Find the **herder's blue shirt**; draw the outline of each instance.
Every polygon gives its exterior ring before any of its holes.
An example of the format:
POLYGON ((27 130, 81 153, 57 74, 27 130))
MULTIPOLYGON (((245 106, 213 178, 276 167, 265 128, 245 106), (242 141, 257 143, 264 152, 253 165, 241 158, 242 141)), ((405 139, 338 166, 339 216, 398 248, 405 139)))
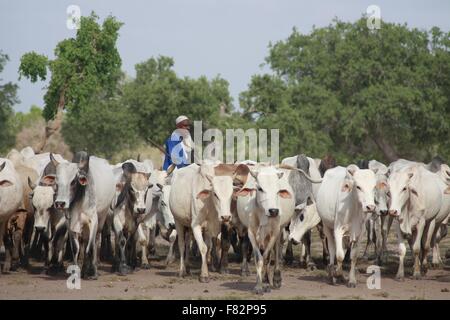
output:
POLYGON ((169 166, 173 163, 175 163, 177 168, 181 168, 189 165, 190 163, 189 159, 185 155, 181 143, 182 139, 179 135, 174 133, 165 141, 165 148, 166 152, 165 159, 163 166, 163 170, 167 170, 169 166))

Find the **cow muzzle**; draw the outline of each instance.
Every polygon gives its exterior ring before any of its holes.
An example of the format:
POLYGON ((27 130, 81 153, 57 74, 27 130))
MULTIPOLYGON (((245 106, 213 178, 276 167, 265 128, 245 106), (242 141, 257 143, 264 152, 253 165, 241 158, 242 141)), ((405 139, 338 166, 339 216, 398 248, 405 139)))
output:
POLYGON ((220 217, 222 222, 224 223, 228 223, 231 222, 231 217, 232 219, 231 215, 225 215, 227 216, 222 216, 220 217))
POLYGON ((399 214, 398 210, 392 209, 388 211, 389 215, 393 216, 394 217, 398 217, 399 215, 399 214))
POLYGON ((142 215, 145 214, 146 210, 146 208, 136 208, 136 212, 138 215, 142 215))
POLYGON ((270 218, 271 217, 277 217, 279 214, 279 209, 275 209, 273 208, 268 210, 270 218))
POLYGON ((66 209, 66 201, 60 200, 56 200, 54 204, 55 208, 60 210, 62 209, 66 209))

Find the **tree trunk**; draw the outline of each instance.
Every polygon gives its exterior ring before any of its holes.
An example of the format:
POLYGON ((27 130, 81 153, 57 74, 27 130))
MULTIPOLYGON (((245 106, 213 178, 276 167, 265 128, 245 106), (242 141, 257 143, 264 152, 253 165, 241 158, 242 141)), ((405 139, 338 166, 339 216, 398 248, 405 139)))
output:
POLYGON ((373 140, 378 147, 383 153, 385 157, 389 162, 393 162, 399 159, 399 157, 397 153, 393 147, 381 134, 377 133, 372 136, 373 140))
POLYGON ((65 97, 66 87, 61 91, 61 92, 56 114, 54 120, 48 120, 45 128, 45 132, 41 141, 34 149, 34 152, 37 154, 42 153, 51 135, 55 133, 60 131, 63 117, 63 112, 65 105, 65 97))

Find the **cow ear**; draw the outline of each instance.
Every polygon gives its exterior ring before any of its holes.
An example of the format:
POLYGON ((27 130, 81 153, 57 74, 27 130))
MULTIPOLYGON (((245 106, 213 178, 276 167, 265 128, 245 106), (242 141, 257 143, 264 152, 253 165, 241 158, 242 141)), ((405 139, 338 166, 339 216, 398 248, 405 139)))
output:
POLYGON ((3 164, 0 165, 0 172, 4 169, 6 165, 6 161, 4 161, 3 164))
POLYGON ((345 180, 342 186, 341 191, 342 192, 346 192, 348 193, 352 191, 353 186, 353 182, 352 182, 349 180, 345 180))
POLYGON ((13 185, 13 183, 11 181, 7 180, 4 180, 0 181, 0 187, 8 187, 13 185))
POLYGON ((277 174, 279 179, 281 179, 283 177, 284 173, 285 172, 278 172, 277 174))
POLYGON ((413 172, 409 172, 408 175, 409 179, 411 179, 414 175, 414 173, 413 172))
POLYGON ((118 192, 122 191, 124 184, 119 182, 119 183, 116 184, 116 191, 118 192))
POLYGON ((244 188, 240 189, 234 192, 234 195, 237 196, 245 196, 252 195, 255 190, 256 189, 250 188, 244 188))
POLYGON ((86 186, 88 183, 88 179, 84 176, 80 176, 78 180, 80 184, 81 185, 86 186))
POLYGON ((381 182, 379 182, 376 187, 377 189, 382 190, 386 189, 387 188, 387 184, 383 181, 381 182))
POLYGON ((351 176, 353 176, 355 172, 359 170, 358 166, 357 166, 353 164, 352 164, 348 166, 347 169, 347 173, 351 176))
POLYGON ((44 176, 41 181, 43 181, 41 182, 48 186, 53 185, 55 183, 55 179, 56 179, 55 175, 46 175, 48 176, 44 176))
POLYGON ((205 189, 201 191, 197 194, 197 199, 203 200, 210 196, 210 190, 207 190, 205 189))
POLYGON ((411 195, 412 194, 413 194, 417 197, 418 197, 418 193, 416 189, 412 188, 410 188, 411 195))
POLYGON ((49 156, 52 163, 56 168, 59 164, 59 162, 54 158, 53 153, 49 153, 51 154, 49 156))
POLYGON ((31 181, 30 177, 27 178, 28 183, 28 187, 29 186, 31 190, 34 190, 36 186, 36 184, 31 181))
POLYGON ((293 198, 292 197, 291 193, 287 190, 285 189, 283 189, 279 191, 278 194, 281 198, 289 199, 293 198))
POLYGON ((306 202, 306 206, 309 206, 313 204, 314 203, 312 199, 310 198, 312 197, 308 197, 306 202))
POLYGON ((444 194, 450 194, 450 187, 448 187, 444 192, 444 194))

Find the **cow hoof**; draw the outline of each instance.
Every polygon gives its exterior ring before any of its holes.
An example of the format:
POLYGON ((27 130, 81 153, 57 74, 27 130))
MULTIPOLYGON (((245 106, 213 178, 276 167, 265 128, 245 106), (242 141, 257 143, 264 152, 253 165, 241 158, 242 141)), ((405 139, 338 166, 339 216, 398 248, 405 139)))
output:
POLYGON ((150 269, 150 265, 151 264, 145 263, 141 265, 141 268, 146 270, 150 269))
POLYGON ((123 264, 121 264, 118 269, 119 275, 123 276, 127 275, 130 271, 130 269, 127 265, 123 264))
POLYGON ((404 282, 405 278, 404 280, 404 275, 401 275, 397 274, 396 276, 396 280, 402 282, 404 282))
POLYGON ((275 270, 274 273, 273 282, 273 286, 276 290, 277 289, 281 288, 282 282, 281 271, 279 270, 275 270))
POLYGON ((332 277, 329 279, 329 283, 334 286, 337 285, 337 279, 336 277, 332 277))
POLYGON ((350 288, 356 288, 356 283, 354 282, 348 282, 347 287, 350 288))
POLYGON ((220 274, 229 274, 229 269, 227 268, 221 268, 220 270, 220 274))
POLYGON ((3 266, 3 268, 2 273, 5 274, 9 274, 11 269, 11 264, 9 262, 5 262, 3 266))
POLYGON ((243 277, 247 277, 251 275, 250 271, 248 270, 241 270, 241 276, 243 277))
POLYGON ((267 283, 263 288, 263 292, 266 293, 270 293, 271 291, 271 289, 269 285, 267 283))
POLYGON ((255 294, 259 295, 263 295, 264 291, 263 291, 262 287, 255 287, 253 291, 255 294))
POLYGON ((199 279, 200 282, 203 283, 208 283, 209 281, 209 277, 207 276, 200 276, 199 279))
POLYGON ((424 276, 427 274, 428 270, 428 265, 422 265, 421 268, 421 275, 424 276))
POLYGON ((313 263, 308 263, 307 268, 309 271, 315 271, 317 268, 315 264, 313 263))
POLYGON ((443 269, 444 267, 444 263, 442 262, 438 262, 436 263, 437 262, 431 264, 431 268, 436 270, 437 269, 443 269))
POLYGON ((87 280, 98 280, 98 274, 93 274, 95 275, 91 275, 87 277, 87 280))
POLYGON ((412 279, 415 280, 420 280, 422 279, 422 275, 419 273, 417 274, 416 272, 414 275, 413 273, 412 279))

